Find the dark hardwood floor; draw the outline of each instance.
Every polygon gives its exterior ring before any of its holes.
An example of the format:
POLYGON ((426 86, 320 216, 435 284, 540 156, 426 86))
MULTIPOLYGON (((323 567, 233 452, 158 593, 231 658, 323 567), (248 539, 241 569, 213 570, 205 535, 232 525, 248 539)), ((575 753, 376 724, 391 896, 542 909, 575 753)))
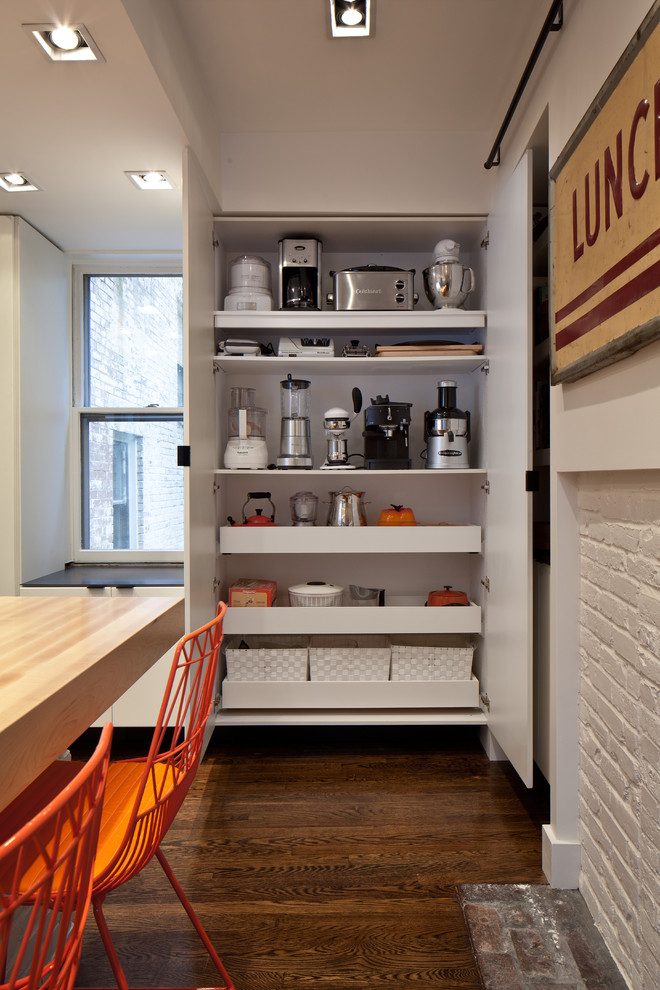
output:
MULTIPOLYGON (((473 729, 389 727, 248 729, 216 729, 192 790, 162 846, 239 990, 363 990, 434 987, 460 990, 482 986, 455 890, 458 883, 544 883, 541 867, 541 824, 549 820, 548 791, 544 781, 527 791, 508 763, 489 763, 473 729)), ((157 863, 153 861, 143 874, 107 898, 107 917, 131 987, 214 986, 215 973, 157 863)), ((86 932, 77 986, 115 986, 91 915, 86 932)), ((130 750, 140 741, 120 730, 115 743, 130 750)))

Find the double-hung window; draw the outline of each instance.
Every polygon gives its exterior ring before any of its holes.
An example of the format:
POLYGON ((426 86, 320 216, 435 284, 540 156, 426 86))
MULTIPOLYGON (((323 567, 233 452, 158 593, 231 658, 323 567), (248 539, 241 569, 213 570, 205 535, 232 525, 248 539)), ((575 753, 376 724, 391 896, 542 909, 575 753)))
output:
POLYGON ((75 289, 80 317, 74 392, 76 439, 77 493, 74 524, 75 560, 179 561, 183 559, 184 526, 183 471, 177 464, 177 447, 183 443, 183 325, 182 278, 180 274, 76 270, 75 289))

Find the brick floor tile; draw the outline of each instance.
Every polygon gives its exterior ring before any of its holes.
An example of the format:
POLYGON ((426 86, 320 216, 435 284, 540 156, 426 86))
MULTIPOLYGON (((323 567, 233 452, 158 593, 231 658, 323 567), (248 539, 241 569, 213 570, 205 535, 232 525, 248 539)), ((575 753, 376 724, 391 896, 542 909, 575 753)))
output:
POLYGON ((543 937, 538 931, 530 929, 514 929, 509 933, 521 968, 524 974, 548 976, 558 976, 555 963, 546 946, 543 937))
POLYGON ((480 904, 466 904, 465 911, 468 921, 474 947, 477 953, 496 953, 506 952, 507 948, 503 931, 497 911, 490 907, 480 904))
POLYGON ((507 954, 499 953, 486 953, 479 956, 479 962, 485 990, 523 990, 513 958, 507 954))

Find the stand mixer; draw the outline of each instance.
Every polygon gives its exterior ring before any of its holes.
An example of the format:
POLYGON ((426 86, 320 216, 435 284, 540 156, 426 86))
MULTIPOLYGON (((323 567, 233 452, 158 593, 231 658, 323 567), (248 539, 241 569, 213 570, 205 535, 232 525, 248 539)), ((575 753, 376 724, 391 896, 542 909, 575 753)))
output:
POLYGON ((346 433, 351 423, 357 416, 362 408, 362 394, 358 388, 353 388, 352 393, 354 415, 351 417, 347 410, 339 407, 334 407, 326 411, 324 415, 324 425, 327 447, 326 461, 321 465, 321 469, 347 469, 355 468, 355 464, 350 464, 348 460, 346 433))

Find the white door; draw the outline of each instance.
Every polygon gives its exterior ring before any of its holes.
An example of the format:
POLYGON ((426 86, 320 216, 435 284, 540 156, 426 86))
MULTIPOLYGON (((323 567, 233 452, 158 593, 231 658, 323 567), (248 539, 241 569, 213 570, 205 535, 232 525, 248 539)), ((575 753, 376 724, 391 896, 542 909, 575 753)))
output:
POLYGON ((528 787, 533 783, 532 612, 532 493, 526 491, 526 473, 532 466, 531 408, 532 186, 532 153, 527 151, 499 196, 488 222, 487 275, 489 371, 486 392, 486 460, 490 490, 486 500, 484 570, 488 587, 484 594, 484 634, 481 685, 490 700, 489 730, 528 787))
POLYGON ((186 521, 185 562, 186 627, 189 632, 211 620, 216 612, 215 576, 216 572, 216 538, 214 482, 213 470, 216 466, 215 391, 213 374, 215 285, 213 239, 213 211, 206 193, 206 185, 200 167, 190 149, 185 149, 183 162, 184 216, 183 246, 184 256, 184 353, 187 357, 184 403, 184 441, 190 448, 190 466, 186 468, 184 489, 186 521))

